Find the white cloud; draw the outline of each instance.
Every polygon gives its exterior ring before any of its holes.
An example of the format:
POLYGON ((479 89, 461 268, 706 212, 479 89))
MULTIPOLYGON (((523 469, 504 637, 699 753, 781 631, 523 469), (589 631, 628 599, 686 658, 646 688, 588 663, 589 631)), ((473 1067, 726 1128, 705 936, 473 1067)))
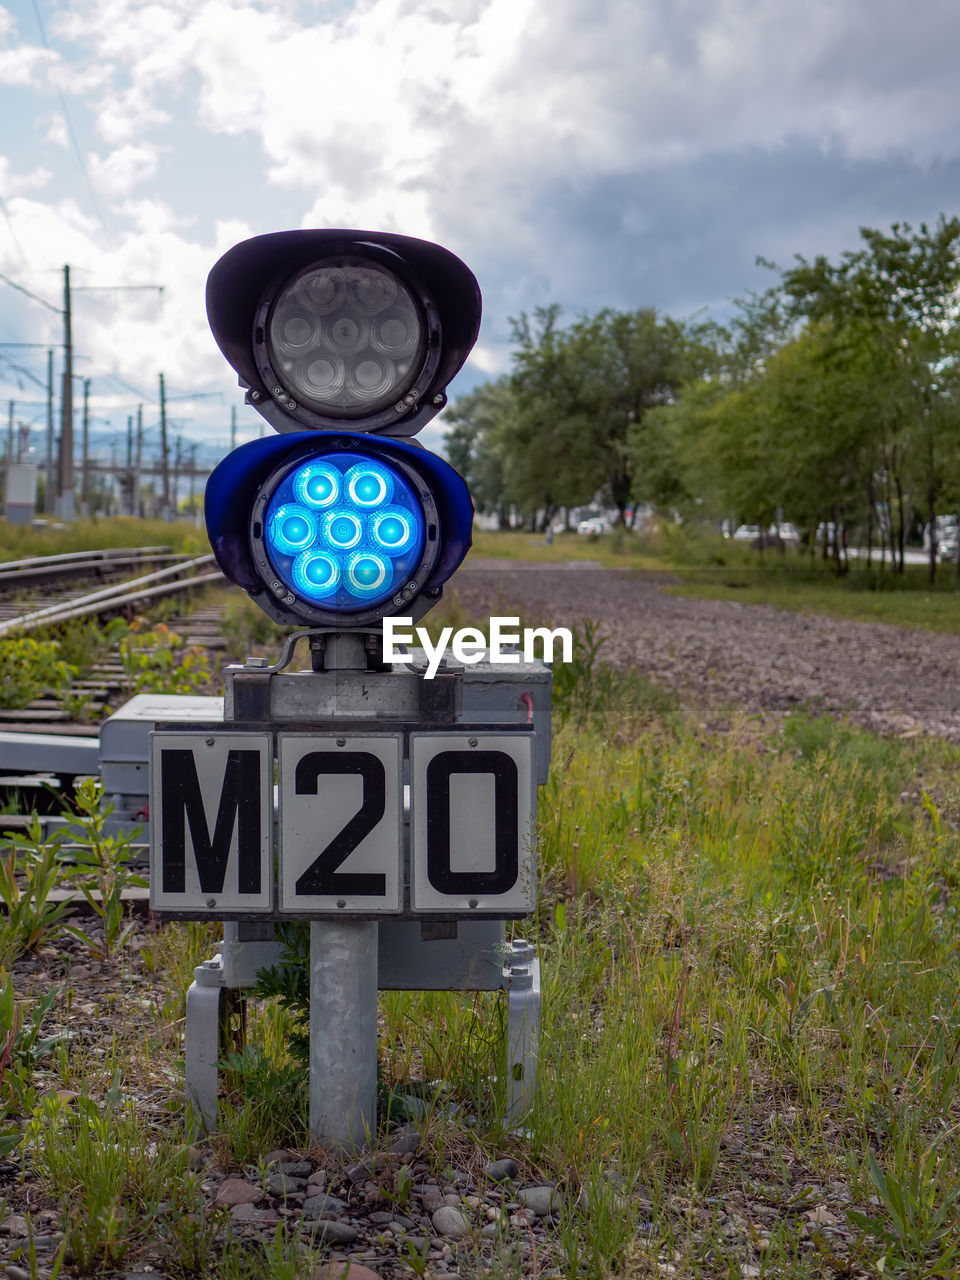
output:
POLYGON ((69 131, 66 119, 62 112, 58 111, 53 113, 45 136, 47 141, 56 146, 66 148, 71 145, 69 131))
POLYGON ((27 173, 16 173, 11 170, 10 163, 7 157, 0 155, 0 195, 8 201, 13 197, 20 195, 28 191, 41 189, 48 184, 52 176, 51 171, 41 165, 27 173))
MULTIPOLYGON (((665 244, 659 206, 643 202, 643 177, 733 154, 775 157, 797 145, 836 156, 836 165, 882 160, 897 149, 928 162, 960 150, 960 99, 955 90, 960 7, 948 0, 812 0, 806 7, 768 0, 571 0, 356 0, 351 8, 277 0, 67 0, 47 29, 57 56, 28 45, 11 47, 11 13, 0 7, 0 83, 36 87, 30 109, 49 125, 48 140, 65 148, 71 142, 52 91, 62 87, 82 147, 95 127, 102 150, 86 156, 90 183, 112 202, 106 231, 61 197, 70 188, 87 200, 65 154, 50 201, 26 200, 47 170, 15 179, 11 166, 0 167, 0 189, 19 197, 12 209, 28 261, 76 262, 103 280, 156 279, 166 286, 161 314, 134 296, 108 309, 88 300, 85 338, 92 365, 115 363, 134 382, 162 358, 173 381, 232 380, 205 329, 202 282, 217 255, 255 230, 334 224, 394 230, 441 240, 470 261, 497 262, 500 310, 516 313, 561 292, 557 282, 587 274, 590 238, 581 226, 563 224, 563 244, 547 243, 544 211, 622 178, 633 182, 631 199, 603 224, 632 248, 622 274, 695 257, 713 200, 727 197, 722 183, 680 189, 677 202, 700 215, 695 225, 672 228, 665 244), (239 155, 247 169, 245 220, 216 219, 228 206, 218 199, 224 166, 239 155)), ((486 337, 470 363, 485 374, 504 366, 504 344, 486 337)), ((582 220, 609 214, 584 204, 582 220)))
POLYGON ((88 159, 88 170, 91 182, 97 190, 112 198, 121 198, 129 194, 132 189, 152 177, 156 172, 158 161, 158 147, 142 143, 137 145, 130 144, 122 146, 104 157, 92 152, 88 159))

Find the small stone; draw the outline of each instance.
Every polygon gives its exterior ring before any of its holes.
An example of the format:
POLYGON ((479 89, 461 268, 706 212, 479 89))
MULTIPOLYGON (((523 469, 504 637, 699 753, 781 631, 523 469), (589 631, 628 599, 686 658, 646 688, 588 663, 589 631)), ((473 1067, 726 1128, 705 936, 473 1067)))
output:
POLYGON ((402 1156, 416 1152, 421 1142, 421 1134, 413 1125, 406 1125, 392 1137, 388 1145, 388 1149, 391 1154, 402 1156))
POLYGON ((187 1165, 193 1171, 200 1171, 206 1167, 208 1156, 201 1148, 195 1145, 191 1145, 186 1148, 187 1165))
POLYGON ((432 1214, 445 1203, 443 1194, 439 1187, 432 1185, 427 1185, 420 1192, 423 1207, 426 1212, 432 1214))
POLYGON ((544 1217, 559 1211, 562 1205, 562 1198, 552 1184, 545 1185, 522 1189, 517 1192, 517 1199, 522 1206, 532 1212, 538 1217, 544 1217))
POLYGON ((287 1149, 276 1149, 269 1152, 263 1159, 263 1164, 267 1166, 276 1165, 289 1162, 298 1158, 297 1153, 291 1151, 287 1149))
POLYGON ((220 1186, 214 1199, 216 1205, 231 1207, 242 1204, 255 1203, 262 1198, 261 1190, 242 1179, 236 1178, 228 1178, 220 1186))
POLYGON ((350 1259, 344 1259, 323 1263, 311 1273, 310 1280, 349 1280, 366 1280, 379 1280, 378 1273, 363 1265, 350 1259))
POLYGON ((422 1256, 426 1255, 429 1249, 429 1242, 427 1238, 419 1236, 408 1236, 404 1242, 422 1256))
POLYGON ((495 1223, 486 1223, 481 1229, 480 1235, 486 1239, 495 1239, 499 1237, 500 1233, 500 1227, 495 1223))
POLYGON ((248 1203, 243 1203, 233 1207, 230 1211, 231 1222, 238 1223, 249 1223, 259 1226, 276 1226, 279 1221, 279 1216, 274 1209, 259 1209, 248 1203))
POLYGON ((373 1163, 370 1160, 362 1161, 346 1169, 345 1172, 347 1177, 351 1183, 355 1183, 368 1180, 374 1171, 373 1163))
POLYGON ((10 1280, 30 1280, 29 1273, 25 1270, 14 1264, 9 1264, 4 1270, 3 1275, 10 1280))
POLYGON ((439 1234, 449 1239, 459 1240, 467 1238, 471 1232, 470 1224, 467 1218, 458 1208, 448 1205, 441 1205, 432 1215, 433 1226, 439 1234))
POLYGON ((459 1207, 461 1204, 461 1198, 455 1191, 449 1191, 444 1194, 443 1199, 444 1204, 454 1207, 459 1207))
POLYGON ((6 1216, 0 1224, 0 1233, 18 1237, 26 1237, 29 1233, 29 1226, 25 1217, 12 1213, 6 1216))
POLYGON ((329 1244, 342 1245, 354 1244, 358 1237, 358 1232, 356 1228, 348 1223, 333 1219, 319 1219, 310 1223, 310 1235, 312 1240, 329 1244))
POLYGON ((292 1177, 282 1173, 272 1175, 268 1180, 267 1187, 271 1195, 282 1196, 301 1190, 306 1184, 305 1179, 298 1177, 292 1177))
POLYGON ((508 1157, 503 1159, 496 1160, 486 1165, 483 1170, 485 1177, 494 1182, 502 1182, 514 1179, 518 1174, 518 1168, 516 1162, 508 1157))
POLYGON ((318 1218, 328 1214, 337 1214, 345 1212, 347 1207, 346 1203, 337 1197, 325 1193, 305 1198, 302 1207, 305 1216, 318 1218))
POLYGON ((374 1211, 368 1215, 368 1220, 371 1224, 384 1226, 393 1221, 394 1216, 391 1212, 385 1211, 374 1211))
POLYGON ((289 1161, 281 1162, 279 1166, 279 1172, 285 1176, 305 1179, 309 1179, 313 1173, 313 1163, 307 1160, 301 1161, 289 1161))

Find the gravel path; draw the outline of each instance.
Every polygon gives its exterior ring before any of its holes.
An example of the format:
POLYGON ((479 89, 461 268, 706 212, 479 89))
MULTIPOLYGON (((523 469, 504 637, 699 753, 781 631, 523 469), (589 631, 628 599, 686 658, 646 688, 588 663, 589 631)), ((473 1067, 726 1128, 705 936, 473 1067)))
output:
POLYGON ((581 561, 558 567, 524 562, 479 560, 459 572, 454 582, 465 609, 473 615, 519 612, 526 621, 572 626, 585 617, 597 621, 606 640, 602 655, 618 664, 632 665, 687 696, 736 704, 753 713, 778 714, 799 706, 811 706, 835 714, 847 714, 855 722, 888 735, 931 734, 960 742, 960 636, 792 613, 774 607, 673 596, 662 589, 669 577, 605 569, 581 561))

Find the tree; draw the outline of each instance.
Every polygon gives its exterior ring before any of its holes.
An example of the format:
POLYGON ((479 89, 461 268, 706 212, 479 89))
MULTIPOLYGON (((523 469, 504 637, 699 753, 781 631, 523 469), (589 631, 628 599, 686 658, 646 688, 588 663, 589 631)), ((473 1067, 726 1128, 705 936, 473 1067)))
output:
MULTIPOLYGON (((867 354, 884 387, 887 402, 883 425, 888 476, 892 473, 902 508, 904 463, 922 490, 931 531, 930 580, 936 575, 935 509, 956 450, 958 355, 960 351, 960 330, 957 323, 960 282, 960 219, 941 216, 932 230, 924 223, 916 233, 908 223, 894 223, 889 234, 861 227, 862 249, 844 254, 836 265, 821 256, 810 262, 798 255, 796 267, 783 272, 783 288, 798 313, 813 321, 829 321, 840 341, 867 354)), ((903 522, 901 518, 900 558, 902 567, 903 522)))
POLYGON ((509 507, 515 495, 508 479, 509 467, 507 461, 509 442, 516 423, 516 406, 508 376, 478 386, 446 409, 445 420, 449 427, 445 439, 445 450, 449 461, 467 481, 477 509, 484 513, 497 513, 501 527, 507 527, 509 507))
POLYGON ((671 401, 697 361, 698 347, 684 326, 647 308, 628 313, 606 309, 593 316, 583 316, 565 329, 558 328, 559 307, 537 310, 533 325, 524 314, 514 325, 515 350, 512 383, 518 409, 518 431, 511 452, 519 466, 518 483, 543 504, 571 505, 587 501, 604 488, 622 520, 633 495, 633 462, 637 449, 629 439, 642 429, 648 411, 671 401))

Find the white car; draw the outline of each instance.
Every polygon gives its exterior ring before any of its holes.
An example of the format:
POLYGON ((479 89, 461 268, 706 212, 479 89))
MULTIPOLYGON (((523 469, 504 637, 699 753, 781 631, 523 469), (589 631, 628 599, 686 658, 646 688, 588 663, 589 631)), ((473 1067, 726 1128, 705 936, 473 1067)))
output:
POLYGON ((758 525, 740 525, 731 536, 734 540, 751 542, 761 536, 761 531, 758 525))
POLYGON ((579 522, 577 528, 578 535, 584 536, 604 534, 607 530, 607 526, 605 520, 601 517, 593 517, 579 522))

